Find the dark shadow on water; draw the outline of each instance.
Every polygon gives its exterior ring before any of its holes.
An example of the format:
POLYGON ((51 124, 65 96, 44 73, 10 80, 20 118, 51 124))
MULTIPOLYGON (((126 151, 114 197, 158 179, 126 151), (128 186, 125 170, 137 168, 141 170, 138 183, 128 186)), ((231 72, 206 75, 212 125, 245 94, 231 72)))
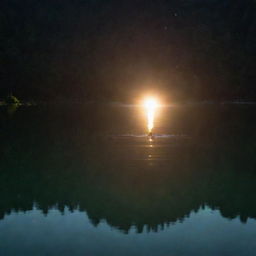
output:
POLYGON ((202 109, 189 108, 173 110, 171 120, 162 121, 164 128, 159 126, 168 136, 157 135, 151 142, 143 134, 141 127, 131 127, 135 120, 130 120, 130 110, 125 114, 114 108, 105 113, 100 109, 83 109, 42 109, 37 107, 26 109, 20 109, 11 120, 2 109, 0 123, 0 219, 13 211, 29 211, 35 206, 46 214, 53 207, 57 207, 63 213, 66 206, 71 211, 78 209, 87 213, 94 226, 104 220, 110 225, 126 233, 134 226, 139 233, 145 228, 150 231, 156 231, 167 225, 180 221, 189 216, 192 211, 197 211, 206 205, 213 209, 219 209, 223 217, 230 219, 238 216, 245 224, 248 218, 256 218, 256 157, 256 123, 254 107, 238 108, 229 107, 202 109))

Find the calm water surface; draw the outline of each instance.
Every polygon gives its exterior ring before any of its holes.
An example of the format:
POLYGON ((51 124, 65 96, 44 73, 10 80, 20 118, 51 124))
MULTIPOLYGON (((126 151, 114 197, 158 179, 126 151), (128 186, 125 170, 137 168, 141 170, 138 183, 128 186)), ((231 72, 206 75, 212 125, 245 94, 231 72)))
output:
POLYGON ((159 110, 155 129, 156 135, 151 142, 145 135, 145 120, 140 108, 129 106, 93 105, 69 107, 33 107, 14 109, 0 108, 0 256, 51 255, 145 255, 149 256, 212 255, 249 256, 256 255, 256 110, 254 106, 208 105, 166 107, 159 110))

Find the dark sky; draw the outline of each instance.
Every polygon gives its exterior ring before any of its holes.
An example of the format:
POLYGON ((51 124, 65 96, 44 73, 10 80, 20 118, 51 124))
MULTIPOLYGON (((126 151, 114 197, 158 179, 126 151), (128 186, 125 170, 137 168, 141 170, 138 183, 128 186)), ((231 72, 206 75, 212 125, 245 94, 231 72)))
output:
POLYGON ((232 91, 228 97, 233 97, 249 93, 255 77, 252 71, 254 69, 252 56, 255 52, 255 0, 210 0, 206 1, 196 0, 157 1, 141 0, 134 1, 94 0, 46 0, 42 1, 28 0, 4 0, 1 4, 1 42, 2 88, 0 93, 5 94, 10 90, 23 97, 45 98, 59 96, 96 98, 100 95, 106 98, 125 98, 144 90, 152 89, 164 92, 179 98, 221 96, 225 97, 232 91), (247 80, 242 78, 246 76, 247 80))

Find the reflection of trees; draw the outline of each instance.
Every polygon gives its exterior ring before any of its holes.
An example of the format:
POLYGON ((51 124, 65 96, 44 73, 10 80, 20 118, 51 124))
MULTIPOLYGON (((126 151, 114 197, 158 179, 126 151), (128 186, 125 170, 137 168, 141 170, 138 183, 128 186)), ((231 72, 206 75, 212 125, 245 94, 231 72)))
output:
MULTIPOLYGON (((246 126, 244 121, 231 129, 229 124, 218 123, 222 128, 211 127, 209 131, 210 135, 204 134, 201 138, 205 143, 199 143, 199 137, 195 141, 191 138, 185 141, 171 141, 173 147, 153 147, 151 153, 161 154, 168 157, 166 162, 150 166, 147 161, 139 160, 133 161, 144 154, 148 150, 141 140, 136 147, 124 141, 93 136, 88 136, 86 125, 69 127, 64 125, 54 118, 57 123, 44 122, 41 116, 30 125, 21 113, 17 116, 17 122, 20 118, 24 121, 20 125, 14 120, 10 120, 6 126, 8 130, 2 127, 2 131, 5 136, 1 138, 0 181, 0 218, 13 211, 24 211, 31 210, 34 204, 46 214, 50 208, 57 207, 62 213, 67 206, 70 211, 77 209, 86 212, 95 226, 104 218, 109 224, 126 232, 134 225, 140 233, 145 226, 148 230, 157 230, 169 224, 181 221, 193 211, 197 211, 201 207, 207 205, 215 209, 219 209, 222 215, 227 218, 233 218, 239 216, 242 221, 246 222, 247 218, 256 218, 256 211, 255 198, 256 186, 255 160, 252 156, 255 149, 252 130, 256 127, 251 123, 250 129, 246 126), (246 139, 249 133, 252 142, 246 139), (215 128, 217 136, 213 135, 215 128), (225 137, 221 136, 221 129, 225 137), (79 132, 74 132, 81 128, 79 132)), ((202 124, 198 125, 197 129, 193 128, 195 136, 199 136, 202 124)), ((192 121, 190 127, 197 125, 192 121)))

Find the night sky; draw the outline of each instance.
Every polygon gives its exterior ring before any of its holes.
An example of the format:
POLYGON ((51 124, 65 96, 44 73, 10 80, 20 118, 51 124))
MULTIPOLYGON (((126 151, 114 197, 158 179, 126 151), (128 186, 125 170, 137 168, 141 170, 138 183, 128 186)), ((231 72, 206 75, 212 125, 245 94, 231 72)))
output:
POLYGON ((145 91, 158 92, 173 100, 203 100, 256 99, 254 87, 256 80, 255 70, 256 66, 256 0, 198 0, 154 1, 144 0, 130 1, 98 0, 23 0, 5 0, 0 2, 0 31, 1 35, 0 48, 0 84, 0 99, 11 93, 22 99, 29 100, 49 100, 64 99, 125 101, 145 91))

